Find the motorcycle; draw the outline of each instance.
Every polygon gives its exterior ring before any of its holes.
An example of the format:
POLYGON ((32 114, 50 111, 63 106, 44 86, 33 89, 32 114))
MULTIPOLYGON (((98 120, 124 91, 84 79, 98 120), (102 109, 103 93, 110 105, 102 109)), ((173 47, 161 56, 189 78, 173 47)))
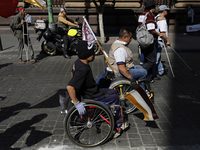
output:
MULTIPOLYGON (((41 47, 42 51, 48 55, 54 55, 60 52, 63 52, 64 48, 64 43, 62 37, 57 33, 56 29, 56 24, 54 24, 55 26, 54 28, 49 28, 48 25, 48 20, 42 19, 37 19, 35 22, 35 33, 40 32, 38 35, 37 40, 40 41, 43 36, 44 40, 42 43, 41 47)), ((68 50, 71 54, 76 54, 76 46, 81 40, 82 42, 82 24, 79 24, 79 26, 75 26, 70 28, 67 34, 69 43, 68 50)), ((95 54, 98 55, 102 54, 100 47, 97 42, 96 40, 94 43, 95 50, 95 54)), ((77 19, 76 20, 77 22, 77 19)), ((99 43, 100 45, 100 42, 99 43)))

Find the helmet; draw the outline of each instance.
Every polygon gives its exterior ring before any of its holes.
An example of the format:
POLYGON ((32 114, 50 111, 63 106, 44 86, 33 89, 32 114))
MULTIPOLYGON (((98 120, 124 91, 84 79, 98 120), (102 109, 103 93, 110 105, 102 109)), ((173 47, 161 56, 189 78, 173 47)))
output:
POLYGON ((50 29, 48 29, 44 34, 43 36, 45 40, 52 41, 52 34, 50 29))
POLYGON ((61 12, 65 11, 67 14, 67 9, 63 7, 63 8, 60 9, 60 13, 61 12))

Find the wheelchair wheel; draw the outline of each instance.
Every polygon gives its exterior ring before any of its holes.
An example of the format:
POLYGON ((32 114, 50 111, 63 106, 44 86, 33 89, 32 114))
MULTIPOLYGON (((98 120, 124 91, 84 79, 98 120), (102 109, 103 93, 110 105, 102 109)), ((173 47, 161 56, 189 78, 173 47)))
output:
POLYGON ((136 108, 129 100, 124 97, 124 95, 128 94, 126 93, 132 90, 132 88, 130 84, 131 84, 129 80, 124 79, 120 79, 120 78, 111 83, 109 89, 113 89, 117 90, 118 93, 121 101, 121 105, 124 110, 124 113, 128 114, 134 111, 136 108))
POLYGON ((82 147, 92 147, 97 146, 104 143, 105 142, 112 136, 114 125, 114 119, 113 115, 107 106, 99 102, 91 100, 84 101, 84 103, 86 103, 85 107, 86 111, 85 115, 80 116, 77 110, 74 105, 70 110, 69 110, 65 118, 64 123, 65 132, 71 141, 75 144, 82 147))

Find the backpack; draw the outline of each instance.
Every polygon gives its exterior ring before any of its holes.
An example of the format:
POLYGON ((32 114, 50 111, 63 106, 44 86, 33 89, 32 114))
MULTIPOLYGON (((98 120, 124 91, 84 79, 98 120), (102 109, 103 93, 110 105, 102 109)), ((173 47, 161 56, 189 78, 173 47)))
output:
POLYGON ((136 38, 141 48, 146 48, 150 46, 152 43, 153 45, 154 39, 154 38, 152 34, 150 34, 146 28, 146 24, 145 26, 147 15, 150 13, 146 13, 142 24, 137 28, 136 33, 136 38))
MULTIPOLYGON (((14 19, 13 19, 10 24, 10 29, 12 33, 13 34, 15 30, 14 25, 14 19)), ((18 13, 17 16, 19 16, 20 17, 18 13)))

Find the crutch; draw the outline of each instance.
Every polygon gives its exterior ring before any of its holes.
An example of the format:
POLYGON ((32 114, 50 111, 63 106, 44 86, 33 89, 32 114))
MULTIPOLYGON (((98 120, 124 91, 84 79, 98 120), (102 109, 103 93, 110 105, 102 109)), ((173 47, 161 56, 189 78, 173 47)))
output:
POLYGON ((28 33, 24 34, 25 28, 24 23, 23 26, 23 44, 26 54, 26 59, 28 64, 28 59, 29 61, 28 57, 29 43, 28 29, 28 21, 25 21, 27 28, 26 29, 27 31, 26 32, 28 33), (25 36, 24 38, 25 34, 27 37, 27 47, 25 50, 25 36))
POLYGON ((163 43, 166 54, 169 64, 171 71, 173 77, 175 77, 172 67, 170 61, 167 51, 165 44, 162 38, 162 43, 163 43))
POLYGON ((193 73, 196 77, 197 75, 187 64, 180 56, 174 49, 170 46, 173 51, 185 64, 193 73))

